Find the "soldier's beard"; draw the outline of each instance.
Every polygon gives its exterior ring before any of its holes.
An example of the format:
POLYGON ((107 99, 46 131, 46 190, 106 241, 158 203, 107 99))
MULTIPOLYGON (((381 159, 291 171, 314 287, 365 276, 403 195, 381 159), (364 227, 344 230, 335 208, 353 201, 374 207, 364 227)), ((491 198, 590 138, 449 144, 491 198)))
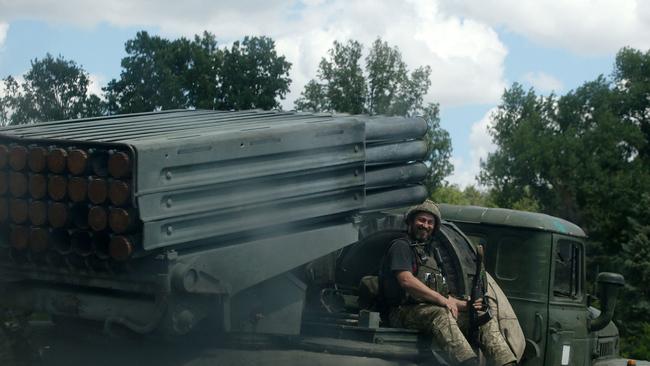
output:
POLYGON ((411 237, 416 240, 418 241, 425 242, 429 240, 431 236, 431 232, 429 230, 422 228, 416 227, 412 227, 410 231, 411 231, 411 237))

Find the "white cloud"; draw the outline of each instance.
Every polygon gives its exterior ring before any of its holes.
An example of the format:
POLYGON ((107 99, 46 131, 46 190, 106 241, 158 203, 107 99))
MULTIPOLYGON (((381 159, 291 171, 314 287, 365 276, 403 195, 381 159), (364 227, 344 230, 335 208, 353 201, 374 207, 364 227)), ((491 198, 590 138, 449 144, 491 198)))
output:
POLYGON ((454 155, 451 160, 454 165, 454 173, 447 179, 450 183, 459 185, 462 189, 469 185, 478 185, 476 178, 480 171, 480 161, 486 159, 488 154, 495 151, 496 146, 493 142, 488 130, 492 123, 492 115, 496 108, 494 108, 489 111, 478 121, 473 124, 468 138, 470 147, 469 157, 469 161, 465 162, 462 158, 454 155))
POLYGON ((8 23, 0 22, 0 50, 4 44, 9 27, 9 25, 8 23))
POLYGON ((583 54, 609 54, 626 45, 646 50, 650 45, 650 2, 643 0, 488 0, 481 1, 462 0, 442 0, 442 5, 447 11, 481 21, 496 27, 503 26, 507 29, 547 46, 560 47, 583 54))
POLYGON ((523 75, 523 80, 528 83, 536 89, 544 93, 554 92, 552 91, 558 92, 564 89, 563 83, 558 79, 551 75, 547 74, 543 72, 529 72, 523 75))
POLYGON ((105 85, 106 78, 102 75, 94 74, 90 74, 88 75, 89 81, 88 89, 87 91, 88 95, 93 94, 97 95, 98 97, 103 98, 103 92, 101 89, 103 85, 105 85))
POLYGON ((494 30, 483 23, 442 12, 434 0, 361 0, 352 2, 345 0, 307 0, 291 2, 276 0, 243 0, 235 2, 206 2, 201 0, 175 1, 132 0, 94 1, 72 0, 54 3, 44 0, 24 0, 1 3, 0 10, 3 19, 36 19, 58 23, 70 23, 82 26, 92 26, 102 22, 118 26, 149 27, 160 29, 162 34, 169 37, 188 36, 207 30, 215 34, 224 45, 245 35, 267 35, 275 40, 279 52, 286 55, 291 64, 292 92, 283 103, 284 108, 291 108, 308 80, 315 76, 318 63, 334 40, 356 39, 368 46, 379 36, 390 44, 399 47, 407 64, 412 68, 423 65, 430 65, 432 69, 432 85, 426 101, 436 101, 446 106, 496 102, 505 86, 503 66, 507 51, 494 30))

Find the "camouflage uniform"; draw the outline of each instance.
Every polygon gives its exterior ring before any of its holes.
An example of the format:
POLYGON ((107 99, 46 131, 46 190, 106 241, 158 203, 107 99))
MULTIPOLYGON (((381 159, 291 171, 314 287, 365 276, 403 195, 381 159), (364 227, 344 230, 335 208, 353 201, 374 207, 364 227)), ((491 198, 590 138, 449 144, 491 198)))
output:
MULTIPOLYGON (((389 314, 389 320, 392 326, 415 329, 433 336, 434 345, 441 349, 452 364, 457 364, 476 358, 476 354, 467 340, 463 332, 467 333, 469 326, 469 316, 467 312, 460 312, 457 321, 447 308, 424 302, 406 294, 400 305, 392 304, 389 314)), ((449 296, 449 289, 446 285, 440 267, 441 263, 432 256, 422 244, 413 243, 411 238, 405 238, 394 241, 388 254, 389 260, 381 265, 390 265, 392 257, 404 259, 405 241, 409 242, 410 251, 415 262, 410 270, 416 278, 435 291, 444 296, 449 296), (402 257, 399 257, 400 248, 400 244, 402 257)), ((499 366, 518 361, 500 331, 497 319, 493 318, 480 327, 478 340, 481 349, 491 364, 499 366)), ((422 211, 432 214, 436 221, 436 230, 440 224, 440 214, 435 204, 427 200, 422 204, 414 207, 406 214, 407 223, 415 213, 422 211)), ((384 268, 384 282, 391 271, 393 268, 384 268)), ((400 267, 402 262, 398 260, 400 267)))
MULTIPOLYGON (((392 326, 409 328, 432 334, 434 345, 441 349, 452 364, 460 363, 475 357, 475 353, 462 332, 468 329, 469 320, 467 312, 460 312, 458 321, 453 317, 448 309, 436 305, 425 303, 402 305, 390 311, 390 322, 392 326)), ((493 318, 479 328, 479 343, 482 351, 490 363, 498 366, 517 361, 499 330, 497 319, 493 318)))

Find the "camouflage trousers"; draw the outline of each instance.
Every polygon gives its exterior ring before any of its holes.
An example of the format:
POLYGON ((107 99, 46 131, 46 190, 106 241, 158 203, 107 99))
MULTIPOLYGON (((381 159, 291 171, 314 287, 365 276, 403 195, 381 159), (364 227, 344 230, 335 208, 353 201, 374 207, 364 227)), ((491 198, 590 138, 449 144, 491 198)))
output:
MULTIPOLYGON (((390 319, 391 326, 409 328, 432 334, 434 345, 442 349, 451 364, 457 364, 477 356, 467 340, 462 330, 468 330, 469 317, 467 312, 460 312, 457 321, 448 309, 436 305, 424 304, 403 305, 392 309, 390 313, 390 319)), ((497 320, 493 318, 479 328, 479 345, 489 364, 501 366, 511 362, 517 362, 514 355, 500 331, 497 320)))

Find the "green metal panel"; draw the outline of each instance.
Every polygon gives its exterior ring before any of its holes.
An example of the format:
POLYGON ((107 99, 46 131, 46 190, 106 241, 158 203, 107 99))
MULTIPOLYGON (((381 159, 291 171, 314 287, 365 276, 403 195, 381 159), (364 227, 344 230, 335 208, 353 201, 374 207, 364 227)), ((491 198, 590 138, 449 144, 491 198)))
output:
POLYGON ((583 287, 585 282, 584 249, 584 242, 575 238, 553 234, 553 250, 551 272, 553 274, 549 288, 549 319, 548 338, 546 350, 546 364, 563 365, 587 365, 591 364, 590 340, 591 336, 588 330, 588 312, 586 302, 586 294, 583 287), (578 266, 574 270, 578 277, 571 287, 575 287, 576 291, 570 294, 562 295, 554 291, 559 285, 560 279, 558 275, 560 271, 559 266, 572 259, 560 254, 559 245, 573 246, 580 251, 576 253, 575 261, 578 266))
POLYGON ((580 227, 568 221, 555 217, 544 214, 498 208, 489 208, 474 206, 464 206, 444 204, 439 204, 443 218, 451 221, 505 226, 526 228, 559 233, 579 237, 586 237, 586 235, 580 227))
POLYGON ((218 247, 208 249, 179 251, 178 262, 183 264, 186 268, 195 270, 199 275, 198 280, 215 281, 231 295, 295 268, 314 259, 335 251, 356 241, 358 234, 357 228, 351 223, 333 223, 325 227, 308 229, 295 228, 291 233, 261 238, 256 240, 245 240, 218 247))
MULTIPOLYGON (((551 262, 552 233, 514 227, 479 224, 458 221, 454 223, 476 244, 484 245, 486 270, 491 273, 508 298, 517 316, 530 349, 535 349, 540 352, 534 357, 530 355, 525 365, 545 365, 544 361, 545 349, 547 341, 548 315, 548 297, 551 262)), ((447 214, 446 219, 451 219, 447 214)))
MULTIPOLYGON (((29 177, 35 173, 79 180, 102 180, 126 188, 129 199, 117 203, 107 200, 92 201, 94 212, 115 214, 128 222, 119 230, 108 224, 107 232, 90 224, 90 214, 80 213, 81 220, 66 222, 62 230, 68 234, 82 231, 91 239, 106 237, 110 243, 91 243, 87 256, 50 247, 42 255, 32 256, 32 249, 0 242, 0 270, 11 274, 11 279, 35 279, 47 282, 132 291, 131 281, 148 287, 150 277, 169 276, 166 258, 176 251, 203 256, 215 249, 228 247, 232 255, 247 253, 246 244, 260 240, 271 233, 286 235, 312 228, 338 227, 343 222, 354 222, 357 215, 365 211, 399 207, 423 200, 427 194, 422 183, 427 168, 420 161, 426 151, 422 138, 428 126, 422 118, 377 117, 271 111, 235 111, 175 110, 14 126, 0 129, 0 143, 5 153, 17 145, 22 148, 51 151, 64 156, 74 150, 77 155, 84 155, 84 164, 117 156, 130 172, 105 177, 93 170, 44 172, 16 168, 29 177)), ((298 262, 293 262, 294 268, 349 243, 330 230, 325 235, 309 240, 320 244, 318 251, 305 251, 306 257, 295 254, 306 249, 293 242, 287 250, 298 262)), ((65 196, 58 205, 70 208, 91 204, 89 197, 80 204, 65 196)), ((215 273, 217 282, 224 283, 230 271, 215 273)), ((242 278, 236 286, 249 286, 251 279, 242 278)), ((52 233, 59 228, 48 222, 44 228, 52 233)), ((9 174, 14 167, 0 167, 1 173, 9 174)), ((21 229, 29 230, 30 222, 19 223, 21 229)), ((0 196, 7 201, 14 198, 7 193, 0 196)))

